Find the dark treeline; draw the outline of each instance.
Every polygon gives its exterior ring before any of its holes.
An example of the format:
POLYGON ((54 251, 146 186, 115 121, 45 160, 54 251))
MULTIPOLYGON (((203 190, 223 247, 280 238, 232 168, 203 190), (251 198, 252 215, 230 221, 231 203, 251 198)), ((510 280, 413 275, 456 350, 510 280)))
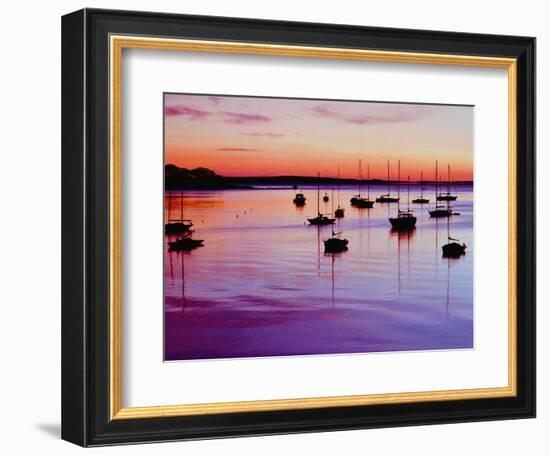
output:
MULTIPOLYGON (((224 177, 207 168, 201 167, 193 169, 180 168, 172 164, 165 165, 165 189, 225 189, 254 188, 254 186, 313 186, 318 184, 331 186, 339 183, 342 185, 358 185, 360 181, 355 179, 308 176, 286 176, 256 177, 252 176, 242 177, 224 177)), ((387 180, 377 179, 371 179, 370 184, 387 184, 387 180)), ((472 181, 453 181, 453 185, 460 184, 472 184, 472 181)), ((421 182, 417 181, 412 183, 434 184, 434 181, 425 180, 421 182)), ((397 180, 390 180, 390 183, 397 183, 397 180)), ((366 184, 368 180, 363 180, 362 183, 366 184)), ((407 182, 402 180, 401 183, 404 184, 407 182)), ((446 183, 439 181, 440 185, 446 183)))

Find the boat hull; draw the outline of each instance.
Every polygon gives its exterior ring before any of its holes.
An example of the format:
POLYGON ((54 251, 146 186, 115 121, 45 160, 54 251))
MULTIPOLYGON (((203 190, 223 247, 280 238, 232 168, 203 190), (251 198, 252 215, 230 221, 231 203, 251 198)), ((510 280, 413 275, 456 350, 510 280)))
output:
POLYGON ((362 198, 355 198, 354 204, 353 202, 352 204, 353 206, 359 208, 372 208, 374 204, 374 201, 368 199, 362 198))
POLYGON ((165 224, 165 234, 176 234, 185 232, 189 230, 193 225, 179 222, 172 222, 174 223, 169 223, 165 224))
POLYGON ((430 200, 425 198, 417 198, 412 200, 412 203, 419 204, 425 204, 429 203, 430 200))
POLYGON ((307 218, 308 222, 313 225, 327 225, 335 223, 335 219, 324 216, 323 217, 307 218))
POLYGON ((335 211, 335 217, 338 218, 343 218, 344 216, 344 209, 342 208, 340 208, 335 211))
POLYGON ((415 217, 405 217, 407 218, 399 217, 394 218, 389 218, 389 220, 393 230, 400 231, 409 231, 414 229, 416 224, 417 218, 415 217))
POLYGON ((194 249, 203 245, 204 240, 198 240, 187 238, 183 238, 181 239, 177 239, 176 241, 172 241, 168 242, 169 248, 172 251, 189 251, 194 249))
POLYGON ((437 201, 453 201, 457 200, 457 196, 451 195, 441 195, 436 197, 437 201))
POLYGON ((450 243, 442 246, 443 256, 443 257, 448 258, 456 258, 461 256, 465 254, 466 248, 467 247, 465 244, 461 244, 454 242, 450 243))
POLYGON ((437 210, 429 211, 430 217, 436 218, 440 218, 449 217, 452 215, 452 211, 451 210, 443 209, 435 209, 437 210))
POLYGON ((376 202, 381 203, 394 203, 398 202, 400 198, 390 197, 378 197, 377 199, 376 197, 376 202))
POLYGON ((331 238, 324 241, 325 253, 337 253, 342 252, 348 250, 348 245, 349 241, 347 239, 331 238))

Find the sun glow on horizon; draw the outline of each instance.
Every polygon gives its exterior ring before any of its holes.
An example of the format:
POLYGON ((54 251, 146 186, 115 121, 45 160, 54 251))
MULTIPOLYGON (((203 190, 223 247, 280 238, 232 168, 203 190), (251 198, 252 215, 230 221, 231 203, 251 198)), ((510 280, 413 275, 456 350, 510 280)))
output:
POLYGON ((390 179, 397 179, 397 161, 401 160, 401 180, 419 181, 421 171, 425 180, 435 180, 435 161, 439 159, 439 175, 445 181, 447 174, 447 165, 451 164, 453 180, 473 180, 473 107, 367 102, 173 94, 167 94, 164 101, 165 131, 165 163, 187 168, 206 167, 223 176, 232 177, 257 176, 320 176, 337 177, 339 166, 341 178, 358 178, 359 170, 358 162, 362 160, 362 174, 366 179, 368 166, 371 179, 387 179, 387 160, 391 165, 390 179))

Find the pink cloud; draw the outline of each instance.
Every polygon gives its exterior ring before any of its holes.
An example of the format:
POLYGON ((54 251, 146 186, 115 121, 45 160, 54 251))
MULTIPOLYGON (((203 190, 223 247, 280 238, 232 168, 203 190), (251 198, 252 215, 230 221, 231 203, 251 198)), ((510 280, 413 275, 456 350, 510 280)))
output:
POLYGON ((182 105, 177 105, 173 106, 165 106, 165 116, 184 116, 189 118, 189 120, 195 120, 200 119, 206 116, 210 115, 210 113, 206 111, 186 106, 182 105))
POLYGON ((234 124, 244 124, 260 122, 268 122, 272 120, 272 118, 264 115, 258 114, 251 114, 232 112, 225 111, 222 113, 225 117, 224 122, 234 124))
POLYGON ((281 133, 277 133, 263 132, 265 133, 259 132, 254 132, 248 133, 244 132, 246 133, 239 133, 243 136, 254 137, 261 137, 278 138, 286 136, 286 135, 281 133))
POLYGON ((320 116, 340 120, 346 122, 357 124, 372 124, 391 123, 412 122, 425 117, 432 111, 428 106, 407 106, 406 108, 400 107, 386 106, 378 111, 366 112, 339 111, 328 105, 327 104, 314 106, 313 111, 320 116))
POLYGON ((215 149, 218 151, 237 152, 244 152, 254 151, 258 150, 254 148, 238 147, 222 147, 215 149))

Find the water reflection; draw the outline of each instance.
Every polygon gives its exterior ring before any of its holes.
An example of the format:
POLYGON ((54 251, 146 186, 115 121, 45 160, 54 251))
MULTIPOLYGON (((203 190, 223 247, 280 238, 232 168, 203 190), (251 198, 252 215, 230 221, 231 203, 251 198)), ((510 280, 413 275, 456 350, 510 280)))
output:
MULTIPOLYGON (((452 233, 468 243, 470 254, 457 260, 441 258, 441 245, 446 239, 446 222, 427 216, 428 205, 414 205, 418 228, 410 232, 392 232, 386 218, 396 206, 389 204, 377 204, 371 209, 346 208, 346 215, 334 228, 349 239, 349 251, 339 254, 325 254, 323 241, 331 236, 332 226, 304 226, 305 216, 310 213, 316 199, 316 188, 303 188, 309 210, 298 209, 292 202, 293 190, 236 190, 209 192, 184 192, 185 217, 194 220, 197 237, 205 240, 203 249, 185 253, 165 252, 165 287, 166 359, 185 359, 430 349, 472 347, 473 200, 471 187, 458 187, 459 198, 454 207, 462 214, 451 221, 452 233)), ((349 201, 355 189, 341 187, 342 202, 349 201)), ((166 195, 166 209, 170 196, 176 199, 169 205, 176 208, 178 195, 166 195)))

